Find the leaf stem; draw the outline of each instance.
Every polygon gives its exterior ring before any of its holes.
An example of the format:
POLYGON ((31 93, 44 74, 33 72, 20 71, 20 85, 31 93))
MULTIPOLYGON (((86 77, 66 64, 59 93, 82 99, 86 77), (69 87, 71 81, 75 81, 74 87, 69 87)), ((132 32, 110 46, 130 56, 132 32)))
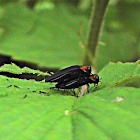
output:
POLYGON ((90 65, 95 66, 95 57, 97 49, 98 42, 100 37, 100 32, 102 27, 105 14, 109 0, 94 0, 93 9, 91 15, 90 21, 88 34, 87 37, 86 45, 85 48, 86 46, 85 57, 84 62, 90 62, 90 65))

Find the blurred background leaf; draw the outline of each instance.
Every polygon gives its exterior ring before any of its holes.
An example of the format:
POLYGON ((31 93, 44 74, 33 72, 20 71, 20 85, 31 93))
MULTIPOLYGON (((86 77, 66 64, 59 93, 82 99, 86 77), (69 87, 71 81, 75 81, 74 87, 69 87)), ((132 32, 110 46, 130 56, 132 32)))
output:
POLYGON ((74 20, 78 18, 73 16, 72 16, 66 11, 65 7, 58 9, 57 8, 52 11, 42 11, 38 16, 32 11, 21 5, 17 5, 13 4, 14 5, 9 5, 5 7, 5 12, 7 12, 3 18, 3 26, 8 29, 6 29, 5 34, 1 40, 1 42, 0 47, 1 47, 0 51, 2 54, 11 55, 12 53, 13 58, 17 60, 22 60, 36 63, 41 66, 47 67, 46 63, 47 64, 49 64, 48 67, 58 67, 67 66, 70 64, 74 65, 75 64, 80 64, 81 54, 81 50, 79 46, 79 39, 77 34, 79 21, 81 20, 80 16, 79 15, 79 20, 74 20), (67 62, 72 61, 69 63, 67 62))
MULTIPOLYGON (((81 20, 83 23, 82 27, 83 29, 83 39, 86 40, 86 35, 88 28, 88 23, 91 9, 92 5, 92 0, 87 0, 86 2, 82 0, 76 1, 77 0, 68 1, 60 0, 62 1, 54 0, 44 1, 40 0, 36 0, 32 1, 28 0, 22 0, 18 1, 1 1, 4 12, 2 12, 1 17, 2 17, 0 26, 2 31, 1 35, 0 52, 2 55, 11 56, 12 60, 16 60, 17 61, 21 60, 27 62, 34 63, 41 67, 58 68, 63 68, 72 65, 78 64, 82 64, 82 55, 83 49, 80 45, 81 40, 80 39, 78 33, 81 29, 80 24, 81 20)), ((139 10, 140 2, 137 0, 127 1, 113 0, 109 3, 108 11, 105 20, 104 28, 103 28, 101 41, 99 44, 97 53, 96 58, 97 69, 98 71, 103 68, 104 65, 111 61, 115 62, 120 61, 124 62, 129 61, 135 61, 140 58, 140 24, 139 26, 140 18, 140 8, 139 10)))

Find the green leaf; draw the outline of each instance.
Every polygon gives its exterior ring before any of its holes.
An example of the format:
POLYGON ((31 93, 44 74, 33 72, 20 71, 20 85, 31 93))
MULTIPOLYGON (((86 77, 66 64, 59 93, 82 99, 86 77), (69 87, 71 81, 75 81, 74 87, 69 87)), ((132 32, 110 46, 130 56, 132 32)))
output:
POLYGON ((100 44, 98 48, 97 59, 97 63, 96 61, 98 71, 102 69, 104 65, 111 61, 112 62, 116 62, 120 61, 125 62, 131 62, 135 61, 140 58, 140 45, 139 41, 140 27, 139 22, 140 24, 140 7, 139 9, 140 3, 138 2, 131 3, 124 1, 119 1, 119 3, 115 5, 110 5, 108 8, 108 10, 105 19, 104 29, 102 33, 101 43, 100 44))
MULTIPOLYGON (((131 75, 135 75, 134 78, 139 74, 139 61, 135 63, 109 63, 99 74, 102 78, 102 85, 99 85, 95 92, 92 92, 80 98, 76 98, 70 95, 74 94, 71 92, 62 93, 61 91, 51 90, 50 91, 50 87, 54 84, 45 83, 44 80, 39 82, 32 80, 9 78, 5 76, 0 75, 0 113, 1 111, 0 120, 0 139, 12 139, 16 140, 23 139, 37 139, 35 140, 44 139, 52 139, 50 140, 66 139, 73 140, 71 139, 80 140, 107 139, 130 139, 134 140, 139 139, 140 135, 140 126, 138 125, 140 122, 140 94, 140 89, 132 87, 115 87, 115 82, 125 79, 131 75)), ((14 64, 9 65, 5 65, 0 68, 0 71, 11 72, 16 74, 24 72, 24 67, 22 70, 14 64)), ((35 70, 28 69, 27 73, 33 73, 35 70)), ((135 79, 133 82, 135 86, 135 79)))
POLYGON ((34 74, 46 76, 50 76, 48 75, 50 74, 42 72, 38 70, 34 70, 27 67, 22 68, 22 69, 18 67, 18 66, 13 63, 11 64, 6 64, 0 67, 0 72, 7 72, 17 74, 21 74, 25 73, 32 74, 30 73, 34 74))
POLYGON ((2 7, 0 7, 0 19, 1 19, 4 13, 4 11, 2 7))
POLYGON ((71 134, 70 136, 72 127, 71 124, 71 116, 70 114, 69 116, 65 113, 68 109, 69 113, 72 109, 73 102, 75 101, 75 98, 71 96, 65 96, 63 97, 59 95, 61 94, 56 94, 56 91, 50 91, 49 87, 50 88, 49 84, 45 83, 44 81, 40 82, 37 82, 33 80, 24 80, 12 78, 8 78, 4 76, 0 76, 0 84, 1 82, 0 91, 0 113, 1 111, 0 120, 0 125, 1 123, 0 129, 2 130, 0 133, 0 138, 3 139, 26 139, 24 138, 31 139, 54 139, 58 137, 65 139, 71 139, 72 135, 71 134), (47 94, 39 94, 41 90, 43 92, 47 94), (55 132, 55 136, 51 134, 55 132), (26 99, 25 95, 27 95, 26 99))
POLYGON ((136 43, 136 36, 132 35, 134 34, 130 34, 126 31, 116 32, 106 32, 106 31, 103 33, 102 40, 103 43, 99 45, 97 57, 98 70, 100 70, 104 65, 102 64, 106 64, 111 61, 112 62, 116 62, 120 61, 124 62, 128 61, 137 60, 139 58, 136 53, 138 52, 137 47, 138 46, 134 46, 136 43), (133 48, 133 52, 132 50, 133 48))
MULTIPOLYGON (((41 67, 57 67, 62 68, 76 64, 80 66, 82 58, 82 49, 80 46, 80 41, 79 37, 77 33, 81 29, 80 25, 80 21, 84 22, 83 23, 83 40, 86 40, 85 36, 86 36, 88 28, 89 19, 84 16, 79 16, 78 11, 72 15, 68 9, 73 9, 70 7, 67 8, 65 5, 58 6, 51 10, 45 10, 38 13, 38 14, 24 6, 19 4, 8 4, 7 6, 3 7, 4 11, 4 15, 2 16, 1 23, 2 26, 1 33, 0 53, 6 55, 11 56, 15 60, 20 60, 34 63, 41 67)), ((139 17, 139 10, 138 6, 134 5, 131 12, 131 5, 129 5, 129 11, 130 9, 128 16, 126 12, 127 10, 127 4, 125 7, 124 11, 121 11, 123 4, 119 8, 115 5, 110 6, 106 17, 105 24, 101 40, 103 43, 99 46, 97 54, 97 59, 96 63, 98 72, 106 64, 110 61, 117 62, 118 60, 124 62, 128 61, 137 60, 139 56, 138 52, 140 49, 138 39, 139 17), (135 17, 136 21, 132 20, 134 18, 130 13, 136 12, 135 17), (132 28, 131 27, 132 23, 131 22, 135 23, 132 28), (130 24, 127 23, 130 19, 130 24), (117 14, 120 12, 120 15, 117 14)))
POLYGON ((121 139, 119 140, 127 139, 136 140, 134 139, 139 139, 140 135, 139 130, 140 132, 140 126, 138 125, 140 122, 140 101, 139 103, 140 98, 139 93, 140 93, 140 89, 121 87, 122 88, 118 88, 114 87, 116 88, 111 88, 100 91, 95 92, 94 94, 88 95, 78 100, 77 101, 74 106, 74 115, 73 115, 75 135, 76 139, 83 139, 83 140, 87 138, 90 139, 121 139), (121 97, 124 96, 124 100, 120 102, 115 101, 116 97, 121 97))
POLYGON ((53 10, 46 10, 38 13, 38 15, 24 6, 16 4, 9 5, 5 6, 5 14, 2 19, 2 23, 5 28, 6 32, 4 37, 3 35, 2 41, 0 44, 1 50, 0 48, 0 53, 8 55, 17 60, 22 60, 35 63, 40 66, 57 67, 66 67, 70 65, 81 64, 81 49, 79 43, 79 38, 77 33, 79 30, 79 25, 82 18, 85 27, 87 24, 87 19, 83 18, 82 16, 78 16, 70 15, 67 10, 64 6, 57 8, 53 10))
POLYGON ((102 84, 99 88, 109 87, 116 86, 121 86, 140 87, 139 80, 140 82, 140 68, 139 61, 135 62, 137 63, 121 63, 123 62, 113 63, 111 62, 99 72, 100 79, 101 77, 102 79, 102 84))
POLYGON ((37 1, 39 2, 35 5, 34 10, 38 11, 47 10, 45 9, 50 10, 51 10, 55 8, 55 4, 54 3, 50 1, 51 2, 47 1, 49 2, 45 1, 37 1))

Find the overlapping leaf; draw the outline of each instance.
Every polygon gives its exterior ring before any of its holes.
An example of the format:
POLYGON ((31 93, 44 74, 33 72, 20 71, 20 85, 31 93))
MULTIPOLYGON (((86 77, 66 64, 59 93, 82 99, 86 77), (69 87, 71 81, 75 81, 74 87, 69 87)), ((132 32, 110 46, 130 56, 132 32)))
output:
POLYGON ((46 72, 47 73, 44 73, 38 70, 34 70, 27 67, 22 68, 22 69, 18 67, 18 66, 13 63, 11 64, 6 64, 0 67, 0 72, 7 72, 17 74, 21 74, 25 73, 32 74, 30 73, 34 74, 43 75, 43 76, 50 75, 46 72))
POLYGON ((127 86, 136 87, 140 87, 140 82, 139 84, 140 78, 140 68, 139 61, 135 62, 137 63, 121 63, 123 62, 114 63, 110 62, 107 66, 100 71, 99 74, 102 79, 102 83, 104 83, 100 86, 103 88, 103 87, 120 86, 127 86))

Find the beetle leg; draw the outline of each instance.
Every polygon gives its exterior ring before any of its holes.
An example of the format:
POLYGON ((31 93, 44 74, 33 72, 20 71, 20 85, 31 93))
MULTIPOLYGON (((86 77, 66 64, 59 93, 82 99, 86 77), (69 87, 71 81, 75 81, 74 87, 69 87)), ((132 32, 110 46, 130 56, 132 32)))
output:
POLYGON ((50 89, 53 89, 57 87, 55 87, 50 87, 50 89))
POLYGON ((63 94, 67 92, 67 90, 65 88, 63 91, 63 94))
POLYGON ((74 89, 73 90, 74 96, 77 97, 77 96, 74 89))
POLYGON ((89 84, 87 84, 87 93, 89 93, 89 88, 90 88, 89 84))
POLYGON ((55 89, 56 88, 58 92, 59 90, 59 88, 54 87, 50 87, 50 89, 55 89))

